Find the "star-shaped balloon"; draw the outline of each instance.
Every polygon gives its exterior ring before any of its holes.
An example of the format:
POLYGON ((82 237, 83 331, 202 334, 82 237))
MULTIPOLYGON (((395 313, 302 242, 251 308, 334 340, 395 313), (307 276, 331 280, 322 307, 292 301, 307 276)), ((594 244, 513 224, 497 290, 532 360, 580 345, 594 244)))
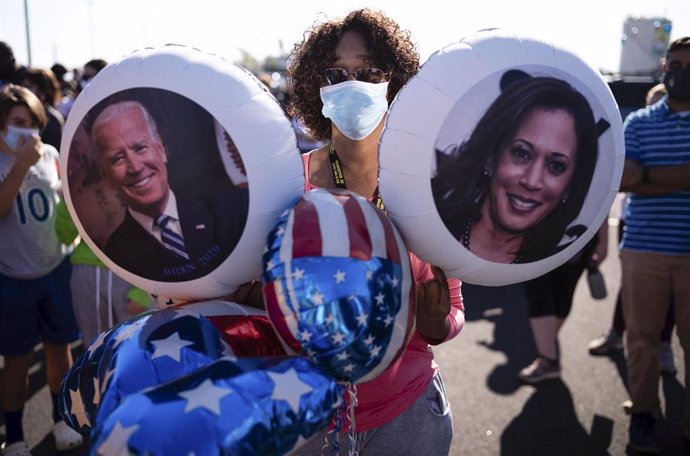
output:
POLYGON ((73 428, 85 434, 100 420, 109 415, 129 395, 187 375, 225 356, 280 356, 286 353, 263 311, 230 302, 210 301, 167 308, 144 314, 99 335, 76 362, 66 376, 60 398, 65 421, 73 428))
POLYGON ((93 431, 91 456, 115 456, 134 455, 169 456, 250 454, 254 456, 277 456, 287 454, 326 427, 343 401, 343 387, 304 357, 220 359, 188 375, 171 382, 130 395, 108 416, 99 421, 93 431))

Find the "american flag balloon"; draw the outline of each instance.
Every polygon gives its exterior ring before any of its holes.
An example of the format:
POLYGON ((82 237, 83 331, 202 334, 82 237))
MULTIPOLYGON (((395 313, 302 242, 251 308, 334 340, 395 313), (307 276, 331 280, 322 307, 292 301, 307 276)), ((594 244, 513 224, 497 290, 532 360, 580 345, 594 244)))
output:
POLYGON ((221 358, 285 356, 286 352, 263 311, 231 302, 209 301, 172 307, 143 314, 99 335, 74 364, 64 379, 60 396, 61 411, 67 424, 74 429, 85 434, 93 427, 108 416, 130 395, 189 374, 221 358))
POLYGON ((286 344, 298 352, 306 354, 315 364, 342 382, 360 383, 373 379, 389 366, 404 350, 414 327, 414 301, 411 297, 414 291, 408 254, 399 234, 386 214, 365 199, 347 190, 315 189, 303 194, 292 207, 284 212, 268 237, 263 259, 262 284, 268 315, 278 334, 286 344))
POLYGON ((343 387, 304 357, 226 358, 218 360, 179 379, 129 395, 117 408, 98 422, 92 434, 91 456, 229 456, 234 455, 281 456, 297 448, 320 430, 325 429, 343 400, 343 387))

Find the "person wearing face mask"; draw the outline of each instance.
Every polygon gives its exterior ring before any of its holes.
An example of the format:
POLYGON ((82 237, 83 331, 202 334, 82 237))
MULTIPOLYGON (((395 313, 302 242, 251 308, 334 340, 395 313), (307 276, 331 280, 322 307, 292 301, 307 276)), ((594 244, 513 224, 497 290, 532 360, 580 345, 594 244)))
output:
POLYGON ((43 103, 48 120, 46 127, 40 133, 42 141, 53 146, 59 150, 64 126, 64 118, 60 112, 56 109, 57 104, 62 97, 60 87, 56 77, 51 70, 40 68, 29 68, 21 85, 30 89, 43 103))
POLYGON ((79 338, 79 332, 73 311, 69 286, 71 267, 63 245, 55 234, 55 215, 59 197, 58 152, 51 146, 41 143, 38 132, 48 122, 41 101, 26 88, 10 84, 0 89, 0 355, 4 356, 4 367, 0 374, 0 394, 6 429, 6 441, 1 450, 2 456, 31 456, 24 440, 22 422, 24 403, 27 397, 28 375, 34 348, 38 342, 42 342, 46 358, 47 379, 53 402, 54 436, 58 451, 70 450, 82 444, 82 437, 66 425, 58 412, 57 397, 61 382, 72 363, 69 344, 79 338))
MULTIPOLYGON (((288 113, 299 118, 317 138, 328 141, 327 145, 302 155, 306 179, 306 190, 317 188, 346 188, 370 199, 381 208, 385 207, 378 191, 378 145, 389 103, 400 89, 418 70, 419 58, 408 32, 381 12, 364 9, 351 12, 344 18, 330 20, 313 27, 303 42, 297 45, 289 61, 288 74, 294 87, 288 113)), ((447 280, 440 268, 433 267, 410 254, 417 291, 416 330, 403 355, 382 374, 371 381, 358 385, 355 413, 355 450, 361 455, 398 454, 448 454, 452 437, 452 419, 442 380, 430 346, 446 342, 458 334, 465 322, 459 279, 447 280)), ((293 453, 300 456, 320 454, 326 435, 324 431, 293 453)), ((346 423, 340 433, 341 444, 345 446, 346 423)))
MULTIPOLYGON (((654 430, 656 413, 660 405, 658 395, 660 334, 670 302, 673 302, 677 333, 684 352, 686 386, 690 383, 690 249, 690 35, 672 41, 660 66, 668 96, 660 102, 637 111, 627 117, 624 125, 626 157, 620 190, 631 194, 625 215, 626 225, 621 244, 622 294, 623 313, 626 325, 628 385, 632 403, 632 410, 629 431, 629 447, 639 452, 656 454, 660 450, 654 430)), ((686 441, 690 441, 690 394, 685 394, 683 433, 686 441)))
POLYGON ((60 101, 57 107, 59 111, 66 120, 75 100, 81 91, 85 89, 88 84, 101 70, 107 66, 107 62, 102 59, 92 59, 85 64, 80 75, 77 69, 74 70, 75 75, 74 94, 67 93, 60 101))
POLYGON ((92 59, 85 64, 82 73, 81 77, 79 81, 79 91, 83 90, 88 84, 101 70, 107 66, 107 62, 102 59, 92 59))

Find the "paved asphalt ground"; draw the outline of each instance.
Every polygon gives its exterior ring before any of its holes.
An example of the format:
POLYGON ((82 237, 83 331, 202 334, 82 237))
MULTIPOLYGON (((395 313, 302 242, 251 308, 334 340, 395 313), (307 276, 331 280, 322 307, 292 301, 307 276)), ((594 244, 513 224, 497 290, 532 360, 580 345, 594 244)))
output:
MULTIPOLYGON (((546 382, 536 387, 521 385, 516 378, 519 370, 532 361, 535 351, 528 322, 526 308, 519 285, 491 288, 463 285, 467 323, 462 333, 457 338, 435 350, 444 378, 454 417, 454 437, 451 455, 484 456, 594 456, 635 454, 626 452, 628 418, 620 405, 628 398, 626 390, 626 368, 622 352, 610 357, 592 357, 587 352, 587 343, 608 328, 620 278, 620 271, 615 243, 615 226, 611 226, 610 253, 602 268, 609 290, 609 296, 600 302, 590 299, 584 279, 579 283, 572 312, 563 328, 560 339, 563 371, 562 379, 546 382)), ((51 456, 56 454, 51 434, 50 401, 41 354, 38 348, 30 380, 30 398, 25 413, 26 436, 34 456, 51 456)), ((683 362, 678 359, 679 375, 661 377, 660 388, 664 418, 658 424, 663 456, 690 455, 681 435, 682 406, 684 393, 683 362)), ((88 444, 66 456, 88 454, 88 444)), ((675 334, 673 344, 675 353, 682 354, 675 334)), ((4 439, 4 424, 0 415, 0 442, 4 439)))

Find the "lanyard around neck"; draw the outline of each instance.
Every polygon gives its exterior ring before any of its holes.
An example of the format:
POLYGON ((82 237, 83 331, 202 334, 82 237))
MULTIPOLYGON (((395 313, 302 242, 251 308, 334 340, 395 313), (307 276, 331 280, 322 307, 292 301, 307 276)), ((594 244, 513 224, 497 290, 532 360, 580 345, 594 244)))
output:
MULTIPOLYGON (((332 175, 336 188, 347 189, 343 171, 340 161, 333 144, 329 144, 329 159, 331 167, 332 175)), ((372 199, 378 208, 385 211, 385 207, 380 194, 378 184, 372 198, 372 199)))

